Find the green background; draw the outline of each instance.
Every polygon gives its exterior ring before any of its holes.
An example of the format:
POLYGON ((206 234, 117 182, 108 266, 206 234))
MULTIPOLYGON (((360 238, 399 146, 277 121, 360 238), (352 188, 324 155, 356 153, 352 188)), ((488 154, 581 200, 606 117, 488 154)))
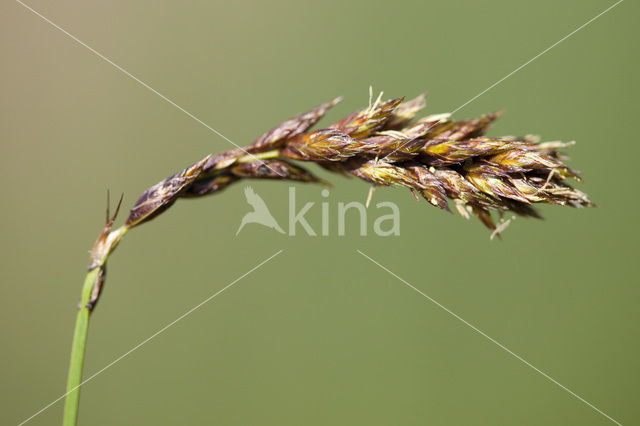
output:
MULTIPOLYGON (((337 202, 364 201, 368 186, 312 168, 335 185, 330 194, 331 237, 287 236, 253 224, 234 236, 241 218, 248 210, 241 184, 207 199, 182 201, 158 219, 128 234, 111 259, 105 291, 92 319, 85 372, 92 374, 280 249, 283 253, 82 387, 80 424, 361 425, 606 425, 610 421, 356 252, 358 248, 624 425, 639 424, 638 197, 637 193, 638 5, 627 0, 455 114, 461 119, 504 108, 507 112, 491 130, 491 136, 537 133, 547 140, 576 140, 569 165, 586 173, 582 189, 599 205, 599 209, 541 208, 545 221, 519 219, 506 231, 504 242, 490 241, 480 222, 441 212, 398 188, 375 191, 374 202, 393 201, 401 208, 401 237, 358 236, 356 215, 349 218, 347 236, 337 237, 337 202)), ((369 85, 391 97, 429 92, 427 113, 450 112, 612 4, 608 1, 286 2, 50 2, 32 0, 30 6, 242 146, 282 120, 341 94, 346 97, 322 123, 331 123, 367 103, 369 85)), ((17 3, 9 0, 0 4, 2 66, 0 70, 0 179, 2 186, 0 280, 0 330, 2 341, 0 424, 17 424, 63 393, 75 311, 90 248, 104 221, 105 190, 125 195, 125 212, 145 188, 209 153, 232 149, 229 144, 17 3)), ((288 183, 251 182, 281 224, 287 223, 288 183)), ((321 186, 297 185, 298 202, 316 201, 307 219, 317 230, 320 226, 321 186)), ((30 421, 32 425, 58 424, 62 418, 62 402, 30 421)))

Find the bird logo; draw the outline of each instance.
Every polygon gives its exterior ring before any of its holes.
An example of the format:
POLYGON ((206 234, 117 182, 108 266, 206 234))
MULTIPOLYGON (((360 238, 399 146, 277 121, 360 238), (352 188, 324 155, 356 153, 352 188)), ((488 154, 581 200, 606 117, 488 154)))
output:
POLYGON ((237 236, 245 225, 251 223, 257 223, 270 228, 274 229, 280 233, 285 234, 284 230, 279 225, 274 217, 273 217, 263 199, 254 191, 252 187, 247 186, 244 191, 246 199, 249 205, 253 207, 253 211, 248 213, 243 217, 240 225, 236 233, 237 236))

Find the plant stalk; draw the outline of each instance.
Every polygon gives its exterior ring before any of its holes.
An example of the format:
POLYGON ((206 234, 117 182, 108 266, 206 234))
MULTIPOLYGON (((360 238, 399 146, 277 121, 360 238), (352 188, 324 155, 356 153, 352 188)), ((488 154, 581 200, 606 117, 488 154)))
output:
POLYGON ((63 422, 63 426, 76 426, 79 407, 80 387, 82 383, 82 375, 90 315, 98 299, 105 275, 105 266, 109 256, 119 243, 121 238, 130 230, 126 225, 111 231, 111 227, 117 215, 120 206, 120 202, 111 220, 107 215, 107 223, 91 251, 91 265, 85 279, 82 289, 74 332, 68 376, 63 422))
POLYGON ((237 159, 237 162, 240 163, 252 162, 261 159, 269 159, 278 158, 280 154, 280 150, 274 150, 269 151, 252 154, 254 153, 249 153, 237 159))
POLYGON ((76 426, 78 413, 80 391, 79 387, 81 383, 83 366, 88 330, 90 316, 91 312, 88 306, 94 284, 100 269, 101 268, 95 268, 87 273, 83 286, 81 299, 77 315, 73 340, 67 386, 67 393, 65 403, 63 422, 63 426, 76 426))

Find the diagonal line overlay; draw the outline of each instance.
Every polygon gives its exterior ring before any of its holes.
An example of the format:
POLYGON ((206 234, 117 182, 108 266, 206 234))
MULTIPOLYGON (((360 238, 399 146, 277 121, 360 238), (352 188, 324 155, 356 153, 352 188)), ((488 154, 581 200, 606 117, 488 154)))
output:
MULTIPOLYGON (((239 149, 255 160, 263 161, 250 153, 217 130, 203 121, 193 114, 181 106, 128 71, 75 36, 26 4, 20 0, 15 1, 66 35, 79 44, 86 48, 97 56, 105 61, 141 85, 167 102, 194 120, 239 149)), ((270 167, 267 163, 263 164, 278 175, 284 177, 282 173, 270 167)))
POLYGON ((512 356, 532 369, 582 402, 615 424, 622 426, 620 423, 592 404, 541 370, 519 355, 515 353, 501 343, 461 317, 457 314, 408 282, 369 256, 358 249, 358 253, 400 281, 408 287, 412 289, 437 306, 442 309, 455 318, 487 339, 512 356))
POLYGON ((147 338, 142 341, 126 352, 84 380, 77 386, 54 400, 32 415, 28 418, 21 422, 18 426, 22 426, 64 398, 69 394, 73 392, 105 371, 159 335, 183 319, 244 278, 283 252, 282 248, 274 254, 257 265, 221 289, 187 311, 174 320, 163 327, 147 338))

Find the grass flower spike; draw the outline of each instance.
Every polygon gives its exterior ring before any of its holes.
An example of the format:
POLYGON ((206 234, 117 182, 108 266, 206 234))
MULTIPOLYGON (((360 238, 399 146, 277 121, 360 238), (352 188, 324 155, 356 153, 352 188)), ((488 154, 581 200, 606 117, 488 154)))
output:
POLYGON ((158 216, 181 198, 196 198, 219 192, 233 184, 248 179, 290 180, 299 182, 326 183, 294 161, 316 164, 329 171, 358 178, 374 186, 396 186, 407 189, 417 198, 422 197, 430 204, 443 210, 451 211, 450 200, 463 217, 475 216, 497 236, 509 222, 495 223, 493 213, 512 212, 517 215, 540 218, 533 205, 541 203, 581 207, 593 206, 586 195, 569 184, 570 179, 580 181, 579 173, 564 164, 565 157, 558 151, 571 143, 552 142, 540 143, 536 137, 485 137, 491 125, 503 112, 497 112, 475 119, 455 121, 447 114, 430 115, 419 119, 414 118, 424 108, 426 95, 422 94, 409 102, 401 98, 384 101, 379 98, 368 106, 325 128, 310 130, 341 98, 335 99, 283 122, 245 147, 206 157, 144 191, 130 212, 128 219, 120 228, 112 229, 121 203, 112 217, 107 212, 107 222, 91 251, 89 270, 84 283, 74 335, 65 406, 64 425, 76 425, 82 370, 89 318, 98 301, 105 280, 107 259, 128 231, 158 216))

